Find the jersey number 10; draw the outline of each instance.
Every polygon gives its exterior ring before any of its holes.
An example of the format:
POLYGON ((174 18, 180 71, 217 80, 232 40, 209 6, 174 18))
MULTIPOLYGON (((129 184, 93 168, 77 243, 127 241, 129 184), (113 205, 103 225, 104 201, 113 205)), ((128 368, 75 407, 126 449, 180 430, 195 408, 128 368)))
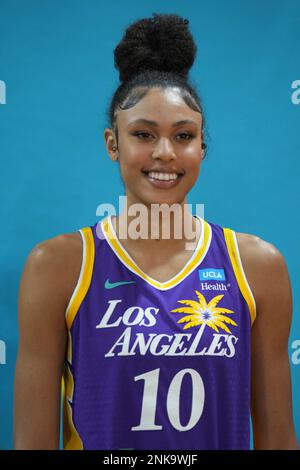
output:
MULTIPOLYGON (((167 395, 167 402, 166 404, 168 417, 173 427, 179 431, 189 431, 198 423, 203 411, 205 394, 203 382, 199 373, 193 369, 183 369, 174 376, 170 384, 167 395), (184 427, 180 421, 180 395, 183 378, 186 374, 190 374, 192 381, 192 404, 190 417, 188 422, 184 427)), ((131 428, 132 431, 147 431, 160 430, 164 429, 161 425, 155 424, 155 420, 160 369, 156 369, 140 375, 133 378, 136 381, 143 379, 145 381, 142 405, 141 417, 139 425, 131 428)))

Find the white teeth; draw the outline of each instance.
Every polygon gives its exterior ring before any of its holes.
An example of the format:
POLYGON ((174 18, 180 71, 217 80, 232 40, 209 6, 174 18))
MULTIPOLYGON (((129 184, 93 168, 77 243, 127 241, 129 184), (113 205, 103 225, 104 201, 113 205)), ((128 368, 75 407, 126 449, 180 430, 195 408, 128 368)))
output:
POLYGON ((149 172, 148 176, 153 179, 164 180, 166 181, 171 180, 175 180, 177 179, 179 175, 174 173, 174 174, 163 173, 149 172))

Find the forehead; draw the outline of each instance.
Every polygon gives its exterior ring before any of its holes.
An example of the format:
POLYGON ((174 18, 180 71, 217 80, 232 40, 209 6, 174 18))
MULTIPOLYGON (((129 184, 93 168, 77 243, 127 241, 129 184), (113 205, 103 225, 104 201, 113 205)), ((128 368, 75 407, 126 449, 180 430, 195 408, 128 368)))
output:
POLYGON ((132 122, 138 119, 146 119, 155 121, 159 124, 168 124, 172 125, 173 122, 183 120, 192 120, 199 125, 201 124, 201 114, 195 111, 188 106, 183 99, 178 88, 176 87, 170 87, 165 89, 157 88, 151 88, 143 98, 134 106, 125 110, 121 110, 118 114, 118 123, 124 126, 128 126, 132 122))

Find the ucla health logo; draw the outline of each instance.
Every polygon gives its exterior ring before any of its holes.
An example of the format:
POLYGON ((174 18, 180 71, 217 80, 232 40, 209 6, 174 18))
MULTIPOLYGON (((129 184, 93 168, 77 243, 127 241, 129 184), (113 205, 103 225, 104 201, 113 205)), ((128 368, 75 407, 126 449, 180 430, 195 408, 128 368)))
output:
POLYGON ((224 281, 226 280, 225 276, 224 269, 205 268, 207 269, 202 269, 198 270, 199 275, 199 279, 202 281, 224 281))

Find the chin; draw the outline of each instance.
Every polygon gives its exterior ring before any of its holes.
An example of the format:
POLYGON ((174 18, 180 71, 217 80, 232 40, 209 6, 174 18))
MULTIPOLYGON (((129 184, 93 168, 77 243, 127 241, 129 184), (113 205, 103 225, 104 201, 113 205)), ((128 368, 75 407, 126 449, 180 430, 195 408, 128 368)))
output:
POLYGON ((146 206, 150 206, 152 204, 158 204, 156 205, 166 204, 170 206, 174 204, 182 204, 185 198, 183 197, 184 198, 177 197, 177 198, 165 195, 160 197, 145 198, 140 202, 144 203, 146 206))

